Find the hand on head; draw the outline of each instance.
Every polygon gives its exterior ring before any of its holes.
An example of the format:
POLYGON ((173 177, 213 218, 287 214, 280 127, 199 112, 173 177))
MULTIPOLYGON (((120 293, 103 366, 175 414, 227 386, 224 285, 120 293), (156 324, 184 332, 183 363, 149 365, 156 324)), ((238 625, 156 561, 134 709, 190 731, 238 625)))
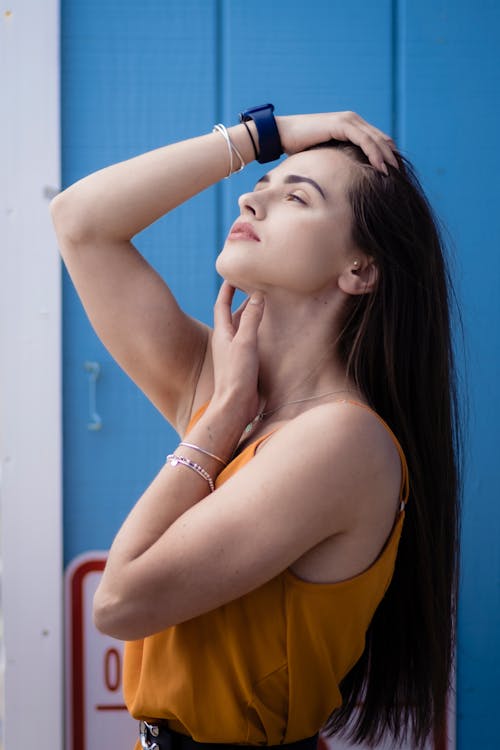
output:
POLYGON ((359 146, 367 156, 372 166, 388 175, 387 163, 398 169, 398 162, 393 152, 398 149, 391 137, 367 122, 353 111, 340 112, 287 116, 277 116, 276 121, 284 152, 289 155, 305 150, 310 147, 334 139, 342 141, 349 141, 359 146))

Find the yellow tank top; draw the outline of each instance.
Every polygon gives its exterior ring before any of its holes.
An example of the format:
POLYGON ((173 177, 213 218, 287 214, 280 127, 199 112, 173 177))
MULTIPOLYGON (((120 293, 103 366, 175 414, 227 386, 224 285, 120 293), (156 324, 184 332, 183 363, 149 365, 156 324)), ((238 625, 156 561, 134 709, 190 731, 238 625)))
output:
MULTIPOLYGON (((190 735, 197 741, 270 745, 291 742, 314 735, 342 702, 338 684, 363 653, 367 628, 392 578, 408 492, 408 476, 406 460, 398 441, 385 423, 377 417, 391 434, 399 453, 402 467, 401 508, 390 536, 375 562, 361 574, 338 583, 309 583, 286 570, 261 587, 230 603, 144 639, 125 644, 124 695, 129 712, 136 718, 167 719, 172 729, 190 735)), ((221 473, 215 483, 218 487, 252 458, 265 435, 246 447, 221 473)), ((200 416, 198 411, 191 424, 200 416)))

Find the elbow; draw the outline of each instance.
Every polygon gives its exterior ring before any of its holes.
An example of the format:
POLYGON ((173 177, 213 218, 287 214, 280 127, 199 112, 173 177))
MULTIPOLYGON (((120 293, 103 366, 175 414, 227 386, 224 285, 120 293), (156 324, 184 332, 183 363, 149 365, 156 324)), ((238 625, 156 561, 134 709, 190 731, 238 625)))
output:
POLYGON ((118 597, 112 595, 98 588, 93 600, 93 622, 98 631, 105 635, 121 640, 133 640, 138 636, 134 636, 127 622, 126 612, 127 608, 125 603, 118 597))
POLYGON ((163 614, 159 616, 156 606, 151 603, 147 604, 143 601, 137 601, 130 597, 125 597, 108 591, 101 585, 96 592, 93 603, 93 622, 98 631, 106 635, 122 641, 132 641, 147 637, 163 630, 175 623, 167 622, 163 614))
POLYGON ((117 637, 115 634, 116 621, 116 613, 119 609, 119 603, 111 597, 102 592, 101 588, 98 588, 94 597, 93 604, 93 622, 98 631, 106 635, 117 637))
POLYGON ((77 245, 88 241, 91 233, 91 229, 88 222, 84 221, 87 213, 81 203, 72 197, 72 189, 71 187, 57 195, 52 199, 49 205, 50 214, 59 243, 62 255, 68 247, 77 245))

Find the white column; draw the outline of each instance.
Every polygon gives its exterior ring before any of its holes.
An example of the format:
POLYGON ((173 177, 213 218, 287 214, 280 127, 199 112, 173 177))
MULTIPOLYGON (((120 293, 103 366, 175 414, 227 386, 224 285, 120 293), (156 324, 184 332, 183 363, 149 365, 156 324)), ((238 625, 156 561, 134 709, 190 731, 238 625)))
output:
POLYGON ((39 750, 62 750, 62 553, 61 496, 61 359, 60 264, 48 210, 50 198, 58 190, 60 178, 59 113, 59 0, 15 0, 3 3, 0 12, 0 438, 1 601, 4 705, 2 711, 4 748, 35 748, 39 750))

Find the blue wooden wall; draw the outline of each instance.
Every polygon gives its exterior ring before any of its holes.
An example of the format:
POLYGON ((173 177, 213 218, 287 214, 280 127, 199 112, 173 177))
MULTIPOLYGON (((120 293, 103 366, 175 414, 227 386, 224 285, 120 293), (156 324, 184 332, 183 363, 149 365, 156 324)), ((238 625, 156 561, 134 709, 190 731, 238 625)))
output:
MULTIPOLYGON (((233 123, 241 107, 272 100, 280 113, 353 109, 395 136, 402 150, 414 161, 430 197, 452 236, 456 284, 463 316, 466 345, 460 371, 469 403, 462 551, 462 574, 458 654, 458 748, 489 750, 500 747, 497 701, 500 672, 500 524, 498 440, 500 363, 499 339, 500 215, 498 134, 500 123, 500 4, 495 0, 311 0, 141 0, 62 0, 62 146, 63 188, 93 170, 175 140, 209 131, 215 122, 233 123)), ((122 519, 175 443, 174 434, 107 354, 90 329, 70 283, 64 278, 64 435, 65 561, 89 549, 107 549, 122 519), (101 431, 89 431, 88 376, 83 368, 86 361, 99 361, 102 371, 97 386, 97 409, 104 423, 101 431)), ((212 262, 237 211, 236 196, 251 186, 261 168, 255 166, 215 187, 142 233, 136 243, 151 263, 165 275, 186 310, 209 322, 217 281, 212 262)))

